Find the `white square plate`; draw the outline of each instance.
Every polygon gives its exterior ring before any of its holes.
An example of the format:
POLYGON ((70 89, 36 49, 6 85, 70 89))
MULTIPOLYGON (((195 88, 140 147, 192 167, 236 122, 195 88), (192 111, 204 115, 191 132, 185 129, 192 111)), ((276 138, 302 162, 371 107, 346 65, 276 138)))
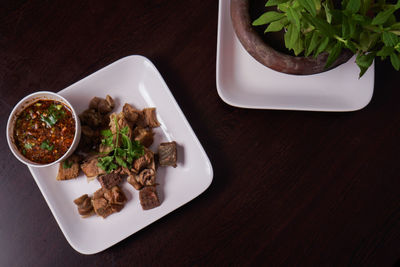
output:
POLYGON ((374 86, 374 65, 372 65, 362 78, 358 80, 359 72, 354 57, 344 64, 332 70, 320 74, 299 76, 280 73, 266 67, 254 59, 243 47, 237 38, 233 29, 230 16, 230 0, 219 0, 219 17, 217 51, 217 68, 216 72, 218 93, 222 100, 233 106, 246 108, 317 111, 351 111, 360 109, 366 106, 372 98, 374 86))
POLYGON ((175 140, 178 145, 178 164, 177 168, 169 167, 159 167, 157 173, 156 180, 159 185, 157 189, 161 202, 161 206, 144 212, 140 205, 138 192, 126 182, 121 186, 128 199, 124 208, 118 213, 113 214, 105 219, 97 216, 93 216, 85 219, 81 218, 72 200, 86 193, 91 194, 101 187, 97 180, 88 183, 83 173, 76 179, 65 181, 56 181, 58 166, 54 166, 46 168, 29 168, 48 205, 66 238, 72 247, 79 252, 85 254, 91 254, 99 252, 113 245, 193 199, 206 190, 211 183, 213 176, 212 166, 205 152, 167 86, 156 68, 147 58, 140 56, 129 56, 119 60, 59 92, 64 97, 72 104, 79 114, 88 108, 89 101, 95 96, 104 97, 109 94, 117 101, 113 112, 120 112, 124 103, 129 103, 140 109, 147 107, 156 107, 158 119, 162 126, 155 129, 155 139, 151 150, 156 151, 159 143, 175 140))

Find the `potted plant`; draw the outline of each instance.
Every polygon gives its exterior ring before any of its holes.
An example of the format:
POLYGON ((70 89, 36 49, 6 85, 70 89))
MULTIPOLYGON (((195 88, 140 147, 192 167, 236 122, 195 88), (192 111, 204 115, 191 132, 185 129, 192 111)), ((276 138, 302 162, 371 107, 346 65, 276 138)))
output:
POLYGON ((400 0, 396 3, 387 3, 383 0, 344 0, 340 3, 336 3, 331 0, 267 0, 265 4, 267 10, 262 11, 255 20, 250 18, 249 7, 251 1, 245 0, 231 0, 231 15, 234 28, 239 39, 247 51, 261 63, 275 70, 292 74, 309 74, 318 73, 340 65, 356 54, 356 62, 360 69, 360 77, 364 74, 377 56, 383 59, 389 57, 392 64, 396 70, 400 70, 400 23, 396 18, 395 13, 400 7, 400 0), (272 33, 280 32, 283 45, 292 55, 281 52, 271 47, 268 40, 264 42, 263 37, 256 32, 256 28, 261 28, 266 37, 272 33))

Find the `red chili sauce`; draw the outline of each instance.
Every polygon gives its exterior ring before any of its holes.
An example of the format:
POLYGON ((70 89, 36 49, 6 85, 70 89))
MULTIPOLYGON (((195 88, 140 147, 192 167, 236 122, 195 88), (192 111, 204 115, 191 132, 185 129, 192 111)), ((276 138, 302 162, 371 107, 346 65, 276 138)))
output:
POLYGON ((14 129, 14 141, 19 151, 28 159, 34 162, 43 164, 50 163, 55 161, 65 154, 70 147, 73 141, 75 133, 75 121, 69 108, 59 101, 49 100, 40 100, 28 106, 18 115, 14 129))

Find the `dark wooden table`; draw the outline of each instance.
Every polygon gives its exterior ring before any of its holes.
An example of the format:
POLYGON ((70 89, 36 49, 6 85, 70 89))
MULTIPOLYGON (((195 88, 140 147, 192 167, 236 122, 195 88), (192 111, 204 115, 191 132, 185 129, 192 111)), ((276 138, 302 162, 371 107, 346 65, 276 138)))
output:
POLYGON ((302 265, 311 266, 334 265, 338 266, 373 265, 381 266, 399 264, 400 254, 400 104, 399 73, 391 69, 390 62, 377 62, 374 96, 370 104, 361 111, 342 113, 248 110, 231 107, 220 99, 216 90, 216 53, 218 4, 217 0, 171 1, 78 1, 7 0, 0 3, 0 125, 2 137, 0 143, 0 266, 121 266, 129 264, 140 266, 225 265, 302 265), (211 186, 199 197, 116 245, 96 255, 84 256, 72 249, 64 237, 27 168, 15 159, 8 148, 5 137, 6 122, 12 107, 25 95, 40 90, 57 91, 125 56, 139 53, 149 58, 158 68, 204 147, 214 167, 214 177, 211 186))

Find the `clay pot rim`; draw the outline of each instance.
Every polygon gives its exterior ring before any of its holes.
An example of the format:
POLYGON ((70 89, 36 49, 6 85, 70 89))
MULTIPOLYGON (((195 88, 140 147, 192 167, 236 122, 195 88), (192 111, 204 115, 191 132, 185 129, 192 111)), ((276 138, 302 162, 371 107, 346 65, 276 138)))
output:
POLYGON ((300 56, 292 56, 278 51, 266 44, 255 30, 252 25, 249 13, 249 0, 231 0, 230 12, 231 14, 231 19, 235 33, 242 45, 249 54, 259 62, 265 66, 279 72, 296 75, 310 75, 324 72, 336 67, 348 61, 353 55, 352 51, 344 50, 337 60, 328 68, 325 68, 325 64, 329 53, 322 53, 317 58, 300 56))

